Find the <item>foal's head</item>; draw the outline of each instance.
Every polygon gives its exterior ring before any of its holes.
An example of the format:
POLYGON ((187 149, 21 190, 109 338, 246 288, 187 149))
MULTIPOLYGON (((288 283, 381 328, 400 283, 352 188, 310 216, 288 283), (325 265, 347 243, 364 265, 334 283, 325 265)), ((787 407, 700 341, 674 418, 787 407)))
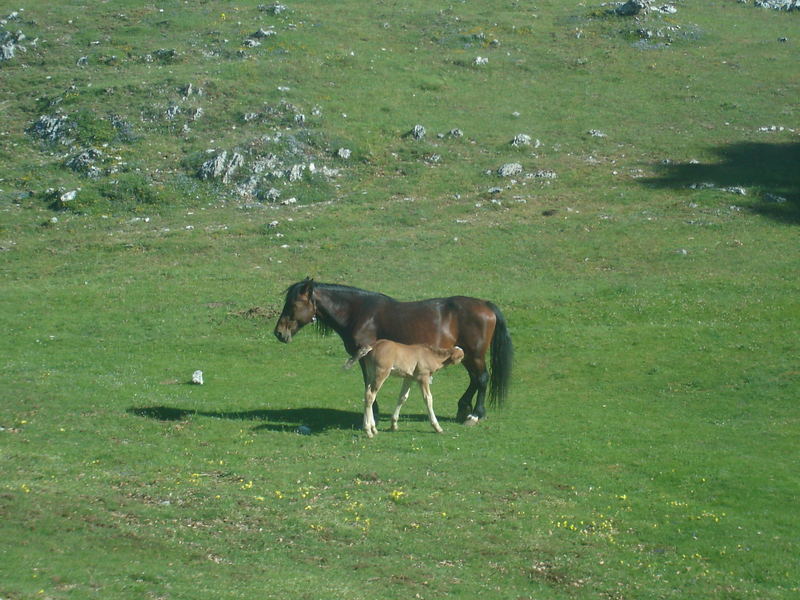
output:
POLYGON ((312 279, 308 278, 293 285, 287 290, 284 307, 274 330, 275 335, 279 341, 286 343, 291 342, 293 336, 304 326, 316 320, 316 305, 313 298, 314 284, 312 279))
POLYGON ((450 351, 450 355, 444 363, 444 367, 451 364, 456 365, 460 363, 463 359, 465 355, 463 349, 458 346, 454 346, 450 351))

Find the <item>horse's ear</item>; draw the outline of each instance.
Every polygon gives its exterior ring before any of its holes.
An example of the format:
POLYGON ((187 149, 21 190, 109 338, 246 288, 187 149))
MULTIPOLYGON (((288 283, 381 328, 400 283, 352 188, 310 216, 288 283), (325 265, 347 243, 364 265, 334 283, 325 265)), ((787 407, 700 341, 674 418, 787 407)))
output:
POLYGON ((310 296, 313 290, 314 282, 312 278, 308 277, 301 283, 304 283, 300 291, 302 295, 310 296))

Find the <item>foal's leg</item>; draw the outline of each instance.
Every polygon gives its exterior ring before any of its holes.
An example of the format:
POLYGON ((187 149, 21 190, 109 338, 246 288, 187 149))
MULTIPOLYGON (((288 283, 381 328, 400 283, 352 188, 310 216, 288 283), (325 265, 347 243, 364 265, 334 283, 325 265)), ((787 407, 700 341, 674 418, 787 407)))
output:
POLYGON ((364 429, 368 437, 373 437, 377 432, 376 421, 372 410, 377 394, 390 372, 389 370, 382 370, 376 369, 374 379, 366 385, 365 389, 364 408, 364 429))
MULTIPOLYGON (((361 358, 359 361, 362 372, 362 375, 365 387, 369 386, 371 380, 373 380, 375 375, 374 372, 371 373, 367 363, 367 359, 361 358)), ((377 400, 373 400, 372 411, 372 417, 373 421, 377 421, 379 417, 379 408, 377 400)))
POLYGON ((403 405, 406 401, 409 395, 411 387, 411 378, 404 378, 401 390, 395 410, 392 416, 391 429, 393 431, 398 431, 398 426, 399 415, 403 405))
POLYGON ((431 424, 434 430, 438 433, 442 433, 443 430, 439 424, 437 419, 433 410, 433 400, 428 378, 424 378, 420 381, 420 385, 431 424))

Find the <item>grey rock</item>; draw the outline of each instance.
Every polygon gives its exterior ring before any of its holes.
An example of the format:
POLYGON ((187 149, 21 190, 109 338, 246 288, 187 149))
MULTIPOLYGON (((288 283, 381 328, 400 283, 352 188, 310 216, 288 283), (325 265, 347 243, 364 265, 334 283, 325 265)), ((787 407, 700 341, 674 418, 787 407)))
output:
POLYGON ((237 170, 244 164, 244 157, 240 154, 234 151, 229 161, 227 151, 223 151, 211 159, 203 163, 198 174, 200 178, 204 180, 221 178, 223 183, 228 183, 237 170))
POLYGON ((648 0, 629 0, 614 10, 615 13, 622 16, 636 16, 650 9, 651 2, 648 0))
POLYGON ((792 11, 793 10, 800 10, 800 0, 755 0, 755 6, 776 10, 792 11))
POLYGON ((165 114, 165 118, 169 121, 174 120, 175 118, 181 111, 180 107, 176 105, 172 105, 167 108, 165 114))
POLYGON ((306 170, 306 165, 302 164, 295 164, 288 170, 286 175, 289 181, 293 183, 302 179, 304 171, 306 170))
POLYGON ((0 62, 13 59, 18 51, 26 52, 26 47, 19 43, 26 39, 25 34, 20 31, 14 33, 0 28, 0 62))
POLYGON ((503 165, 497 170, 497 174, 501 177, 509 177, 523 173, 523 168, 521 164, 517 163, 508 163, 503 165))
POLYGON ((66 115, 51 116, 49 115, 42 115, 32 125, 27 131, 31 135, 52 143, 59 143, 65 145, 70 145, 75 141, 71 136, 71 132, 73 125, 66 115))
POLYGON ((418 124, 413 127, 410 133, 415 140, 419 140, 423 139, 426 133, 426 130, 424 126, 418 124))
POLYGON ((351 150, 346 148, 341 147, 343 148, 339 148, 336 152, 336 157, 345 160, 349 159, 351 155, 351 150))
MULTIPOLYGON (((271 188, 263 194, 264 198, 270 201, 277 201, 281 195, 281 191, 275 188, 271 188)), ((277 222, 276 225, 277 227, 277 222)))
POLYGON ((511 145, 516 147, 527 146, 531 145, 532 138, 529 135, 520 133, 520 134, 515 135, 511 142, 511 145))
POLYGON ((200 88, 197 88, 190 83, 181 88, 180 93, 184 99, 188 98, 194 95, 202 96, 204 91, 200 88))
POLYGON ((273 29, 263 30, 265 29, 261 28, 253 34, 251 34, 250 38, 264 38, 271 37, 277 35, 277 32, 273 29))
POLYGON ((277 2, 268 6, 266 5, 260 5, 259 10, 275 15, 278 15, 288 10, 287 6, 277 2))
POLYGON ((72 170, 86 175, 90 177, 94 177, 99 176, 100 170, 94 165, 97 161, 102 159, 104 155, 101 151, 93 148, 88 148, 66 161, 65 165, 72 170))
POLYGON ((75 199, 79 190, 71 190, 60 195, 59 198, 60 202, 65 203, 69 202, 75 199))

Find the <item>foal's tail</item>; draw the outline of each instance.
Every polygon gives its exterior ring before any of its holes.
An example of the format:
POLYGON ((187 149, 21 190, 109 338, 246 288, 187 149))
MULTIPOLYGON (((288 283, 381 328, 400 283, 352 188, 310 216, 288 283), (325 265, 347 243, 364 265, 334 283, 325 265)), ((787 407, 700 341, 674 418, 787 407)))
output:
POLYGON ((505 318, 497 306, 490 302, 488 304, 496 316, 496 324, 491 343, 491 358, 489 400, 490 404, 502 406, 509 390, 514 352, 512 341, 505 318))
POLYGON ((372 346, 364 346, 359 348, 357 352, 343 365, 343 369, 349 369, 358 361, 372 351, 372 346))

